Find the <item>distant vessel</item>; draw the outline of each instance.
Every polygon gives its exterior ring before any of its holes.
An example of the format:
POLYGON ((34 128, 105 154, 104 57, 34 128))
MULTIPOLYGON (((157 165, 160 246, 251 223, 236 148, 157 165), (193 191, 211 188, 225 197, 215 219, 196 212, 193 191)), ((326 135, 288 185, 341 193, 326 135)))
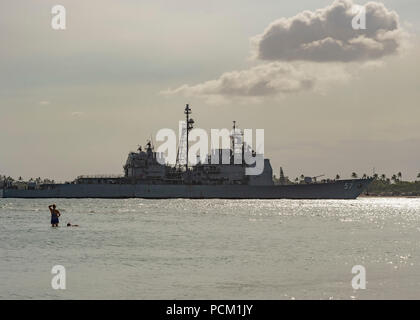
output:
MULTIPOLYGON (((316 178, 307 177, 300 183, 284 183, 284 177, 280 178, 281 185, 274 183, 272 168, 269 159, 264 159, 264 168, 262 173, 258 175, 246 175, 245 170, 250 167, 242 158, 242 162, 238 164, 234 162, 234 154, 238 151, 235 145, 235 136, 232 136, 232 145, 230 149, 220 149, 213 151, 213 156, 208 156, 208 160, 212 160, 214 153, 228 152, 230 156, 230 163, 224 164, 221 158, 219 163, 213 163, 209 161, 189 166, 187 162, 181 165, 180 159, 182 150, 178 150, 177 166, 164 165, 159 159, 160 155, 155 152, 152 143, 148 142, 144 151, 139 147, 138 152, 129 153, 124 169, 124 176, 81 176, 69 183, 59 184, 51 183, 29 184, 24 187, 6 183, 0 191, 0 197, 9 198, 146 198, 157 199, 180 198, 205 199, 215 198, 228 199, 355 199, 366 189, 373 179, 329 180, 317 182, 316 178)), ((183 131, 186 145, 186 159, 188 159, 188 134, 193 127, 194 121, 190 118, 191 110, 187 104, 185 109, 186 125, 183 131)), ((242 142, 242 156, 247 146, 242 142)), ((234 135, 237 132, 234 121, 234 135)))

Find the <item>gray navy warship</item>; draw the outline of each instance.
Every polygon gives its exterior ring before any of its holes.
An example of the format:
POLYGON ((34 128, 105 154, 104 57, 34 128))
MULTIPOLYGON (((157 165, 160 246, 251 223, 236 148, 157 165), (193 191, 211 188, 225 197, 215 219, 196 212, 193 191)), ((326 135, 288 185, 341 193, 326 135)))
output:
MULTIPOLYGON (((118 176, 79 176, 74 181, 65 183, 46 183, 30 184, 20 187, 6 182, 0 192, 0 197, 7 198, 146 198, 157 199, 180 198, 203 199, 215 198, 228 199, 355 199, 366 189, 373 179, 325 180, 319 181, 315 178, 305 177, 299 184, 281 180, 277 183, 273 179, 273 171, 269 159, 263 159, 264 167, 261 174, 255 175, 247 175, 245 169, 249 166, 242 155, 239 165, 233 158, 238 149, 235 145, 236 136, 232 136, 232 144, 230 149, 215 149, 205 162, 198 162, 194 165, 188 165, 187 161, 181 165, 177 156, 177 165, 162 164, 159 157, 163 156, 154 151, 153 145, 149 140, 144 151, 140 146, 137 152, 130 152, 124 167, 124 175, 118 176), (219 164, 211 160, 215 153, 221 154, 227 151, 230 156, 228 163, 220 158, 219 164)), ((190 118, 191 110, 188 104, 184 112, 186 116, 185 127, 183 133, 186 146, 186 159, 188 159, 188 139, 189 132, 193 127, 194 121, 190 118)), ((243 155, 247 146, 243 142, 240 149, 243 155)), ((237 132, 234 121, 234 135, 237 132)), ((181 151, 178 147, 178 157, 181 151)))

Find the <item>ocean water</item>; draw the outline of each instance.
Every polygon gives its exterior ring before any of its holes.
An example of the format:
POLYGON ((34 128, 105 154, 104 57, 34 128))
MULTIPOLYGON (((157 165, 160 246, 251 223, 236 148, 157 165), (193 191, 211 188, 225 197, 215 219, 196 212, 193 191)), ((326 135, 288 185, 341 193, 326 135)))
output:
POLYGON ((420 298, 420 198, 360 198, 356 200, 298 200, 150 200, 138 199, 116 200, 82 199, 31 200, 19 199, 0 199, 0 299, 359 299, 420 298), (66 290, 54 290, 51 285, 52 277, 51 270, 54 265, 63 265, 66 271, 66 290), (352 268, 361 264, 366 270, 366 289, 355 290, 352 286, 352 268), (55 202, 62 214, 60 228, 51 228, 48 205, 55 202), (81 226, 72 228, 64 227, 67 221, 81 226))

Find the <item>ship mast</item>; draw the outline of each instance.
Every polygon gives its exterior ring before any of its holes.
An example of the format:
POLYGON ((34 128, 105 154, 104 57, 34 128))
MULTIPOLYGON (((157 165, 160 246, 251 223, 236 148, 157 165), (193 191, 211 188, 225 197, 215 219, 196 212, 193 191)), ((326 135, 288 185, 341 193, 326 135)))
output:
POLYGON ((234 160, 237 152, 242 154, 241 161, 242 165, 244 161, 244 134, 242 130, 238 129, 238 133, 237 130, 236 121, 233 121, 233 132, 231 136, 232 142, 232 153, 234 157, 234 160), (236 141, 238 140, 239 142, 238 147, 236 141), (238 149, 241 148, 240 150, 238 149))
POLYGON ((186 171, 188 171, 188 166, 189 142, 189 131, 193 129, 194 120, 191 117, 190 119, 190 115, 192 112, 188 104, 187 103, 184 112, 185 116, 186 114, 186 171))
POLYGON ((236 129, 236 122, 234 119, 233 124, 233 129, 232 142, 232 146, 233 154, 235 154, 235 145, 236 129))

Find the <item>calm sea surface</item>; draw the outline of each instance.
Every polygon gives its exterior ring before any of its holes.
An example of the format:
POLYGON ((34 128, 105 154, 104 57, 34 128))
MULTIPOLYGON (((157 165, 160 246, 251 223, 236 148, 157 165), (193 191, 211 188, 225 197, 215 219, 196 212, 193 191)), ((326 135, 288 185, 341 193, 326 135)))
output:
POLYGON ((390 198, 361 198, 353 201, 233 200, 148 200, 139 199, 119 200, 44 200, 0 199, 0 299, 300 299, 325 299, 420 298, 420 199, 390 198), (366 269, 367 286, 365 290, 354 290, 351 285, 353 265, 363 265, 366 269), (66 270, 66 290, 53 290, 51 286, 53 265, 63 265, 66 270), (56 202, 62 214, 60 228, 51 228, 48 204, 56 202), (78 228, 65 228, 65 222, 80 224, 78 228))

